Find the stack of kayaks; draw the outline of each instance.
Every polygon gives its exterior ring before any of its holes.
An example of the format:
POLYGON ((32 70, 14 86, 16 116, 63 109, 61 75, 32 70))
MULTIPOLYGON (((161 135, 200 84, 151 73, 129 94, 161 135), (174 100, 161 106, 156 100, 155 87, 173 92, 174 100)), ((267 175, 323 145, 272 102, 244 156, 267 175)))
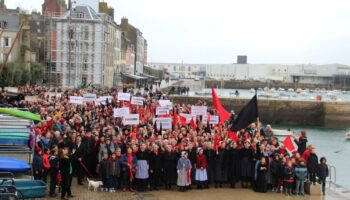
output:
POLYGON ((29 137, 31 121, 27 119, 23 119, 16 117, 13 116, 0 114, 0 145, 28 145, 29 141, 29 137))

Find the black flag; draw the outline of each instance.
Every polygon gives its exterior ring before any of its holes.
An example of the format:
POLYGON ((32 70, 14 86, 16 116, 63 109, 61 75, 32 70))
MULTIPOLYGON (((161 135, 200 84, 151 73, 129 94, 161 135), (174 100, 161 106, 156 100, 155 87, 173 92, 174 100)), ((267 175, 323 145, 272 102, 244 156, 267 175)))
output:
POLYGON ((238 131, 242 129, 244 129, 249 125, 257 120, 258 116, 258 110, 257 99, 257 95, 255 95, 249 102, 249 103, 244 106, 240 112, 237 118, 233 123, 232 128, 233 131, 238 131))

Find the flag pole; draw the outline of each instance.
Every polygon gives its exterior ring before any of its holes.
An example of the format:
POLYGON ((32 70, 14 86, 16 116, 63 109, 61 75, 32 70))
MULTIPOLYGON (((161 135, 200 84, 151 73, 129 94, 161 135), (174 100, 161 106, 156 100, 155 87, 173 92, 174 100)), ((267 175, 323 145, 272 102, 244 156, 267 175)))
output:
MULTIPOLYGON (((260 135, 260 124, 259 115, 257 118, 257 127, 259 135, 260 135)), ((257 94, 257 88, 255 88, 255 92, 256 98, 258 97, 257 94)))

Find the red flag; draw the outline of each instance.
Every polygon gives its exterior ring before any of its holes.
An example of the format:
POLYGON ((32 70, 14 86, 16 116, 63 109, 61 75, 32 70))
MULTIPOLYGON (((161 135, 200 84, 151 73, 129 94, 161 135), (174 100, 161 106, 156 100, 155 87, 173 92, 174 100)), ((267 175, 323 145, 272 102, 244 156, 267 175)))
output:
POLYGON ((173 116, 173 126, 177 125, 178 121, 178 114, 175 112, 173 116))
POLYGON ((179 114, 179 118, 181 122, 182 126, 186 126, 187 125, 186 120, 186 118, 180 115, 179 114))
POLYGON ((193 130, 197 129, 196 128, 196 123, 194 119, 195 118, 192 118, 190 124, 193 130))
POLYGON ((223 123, 227 120, 229 119, 230 115, 230 114, 221 104, 219 98, 218 98, 213 85, 212 86, 212 93, 213 103, 213 107, 217 110, 219 114, 220 122, 223 123))
POLYGON ((296 144, 293 141, 290 136, 287 136, 285 140, 284 139, 283 143, 287 150, 290 155, 295 153, 297 152, 297 148, 298 148, 296 144))
POLYGON ((237 133, 232 131, 228 131, 228 137, 233 141, 239 141, 239 138, 237 137, 237 133))
POLYGON ((188 169, 187 172, 187 182, 190 183, 191 179, 191 169, 188 169))

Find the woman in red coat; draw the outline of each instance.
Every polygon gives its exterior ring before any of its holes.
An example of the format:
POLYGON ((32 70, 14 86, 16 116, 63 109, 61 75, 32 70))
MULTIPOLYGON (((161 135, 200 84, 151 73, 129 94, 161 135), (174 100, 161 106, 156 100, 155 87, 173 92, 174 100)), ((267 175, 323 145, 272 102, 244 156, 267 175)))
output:
POLYGON ((204 184, 206 183, 208 179, 207 174, 207 160, 206 155, 203 154, 203 149, 199 148, 196 157, 196 161, 195 165, 196 171, 195 179, 197 183, 197 189, 202 189, 204 188, 204 184))

